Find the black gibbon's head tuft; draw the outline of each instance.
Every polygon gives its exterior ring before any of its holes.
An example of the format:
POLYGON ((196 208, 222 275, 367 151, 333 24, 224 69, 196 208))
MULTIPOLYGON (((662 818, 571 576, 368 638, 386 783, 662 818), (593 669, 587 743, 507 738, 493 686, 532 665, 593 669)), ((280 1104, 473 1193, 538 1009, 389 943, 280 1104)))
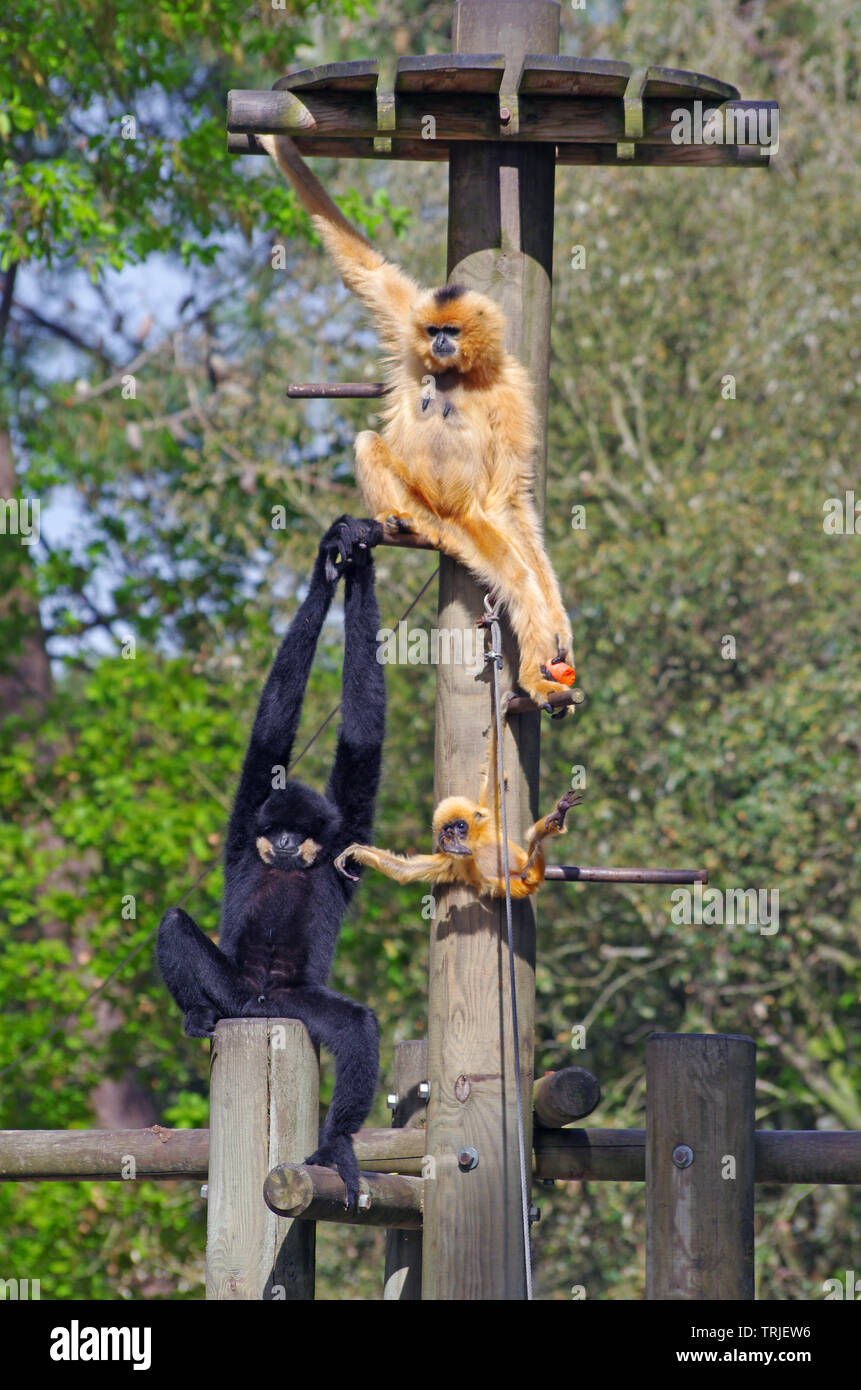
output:
POLYGON ((261 858, 268 864, 283 869, 306 869, 331 858, 341 826, 341 817, 337 808, 324 797, 297 781, 288 781, 283 789, 274 789, 258 812, 256 846, 261 858))
POLYGON ((434 300, 438 306, 448 303, 461 297, 467 292, 466 287, 456 284, 448 284, 448 285, 438 288, 433 293, 434 300))
POLYGON ((501 366, 504 355, 505 318, 494 301, 485 296, 457 285, 449 285, 436 290, 424 291, 413 305, 411 316, 412 345, 425 371, 434 374, 454 370, 465 375, 472 372, 493 373, 501 366))

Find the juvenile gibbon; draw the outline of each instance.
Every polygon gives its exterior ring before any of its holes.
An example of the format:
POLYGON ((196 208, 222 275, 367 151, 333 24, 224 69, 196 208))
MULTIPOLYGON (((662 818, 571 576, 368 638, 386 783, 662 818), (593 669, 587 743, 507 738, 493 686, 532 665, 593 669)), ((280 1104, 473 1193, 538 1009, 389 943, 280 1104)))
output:
POLYGON ((383 409, 383 432, 363 431, 355 438, 356 475, 367 509, 390 532, 411 531, 466 565, 504 604, 520 648, 519 684, 540 708, 550 709, 547 696, 565 691, 575 676, 564 660, 571 650, 571 626, 547 555, 531 493, 537 426, 530 381, 524 367, 504 348, 505 318, 494 300, 454 284, 425 290, 379 252, 348 223, 287 136, 263 135, 256 137, 292 183, 344 281, 372 312, 387 356, 386 380, 390 388, 383 409))
MULTIPOLYGON (((467 884, 480 895, 505 897, 505 873, 498 792, 491 798, 489 792, 494 772, 496 740, 493 732, 490 739, 477 803, 460 795, 446 798, 435 809, 432 825, 432 841, 437 852, 431 854, 407 856, 359 843, 351 844, 334 859, 335 867, 347 877, 353 878, 345 865, 350 858, 359 864, 375 868, 401 884, 414 882, 467 884)), ((531 826, 526 835, 526 848, 508 840, 511 898, 520 899, 536 893, 545 875, 544 840, 564 832, 567 811, 582 801, 582 795, 570 790, 561 797, 552 811, 531 826)))

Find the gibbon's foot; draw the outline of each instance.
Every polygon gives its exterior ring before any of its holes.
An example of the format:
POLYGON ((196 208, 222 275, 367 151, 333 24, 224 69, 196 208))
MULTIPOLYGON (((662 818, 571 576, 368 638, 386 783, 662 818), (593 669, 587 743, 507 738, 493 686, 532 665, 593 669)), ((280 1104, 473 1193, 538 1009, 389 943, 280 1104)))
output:
POLYGON ((569 789, 559 800, 554 811, 547 818, 546 823, 547 829, 558 828, 561 832, 564 828, 565 817, 568 810, 582 802, 583 798, 581 794, 569 789))
POLYGON ((415 529, 412 519, 405 514, 394 512, 383 517, 382 522, 384 533, 388 536, 396 536, 400 534, 412 534, 415 529))
POLYGON ((216 1024, 219 1020, 220 1016, 212 1006, 206 1005, 200 1005, 187 1010, 184 1016, 184 1032, 187 1037, 213 1037, 216 1024))
POLYGON ((321 1143, 317 1150, 309 1157, 305 1159, 305 1166, 318 1166, 336 1169, 345 1184, 345 1208, 349 1210, 357 1207, 359 1191, 359 1169, 351 1137, 347 1135, 338 1135, 321 1143))
POLYGON ((522 671, 519 678, 520 684, 529 697, 538 708, 553 714, 557 713, 559 707, 566 713, 569 706, 555 707, 548 702, 548 695, 568 694, 568 688, 557 681, 538 679, 530 680, 522 671))
POLYGON ((357 518, 347 515, 341 515, 328 530, 320 543, 319 550, 325 561, 326 580, 336 582, 347 566, 367 563, 371 546, 379 544, 383 535, 383 527, 378 521, 368 518, 357 518))
POLYGON ((333 862, 336 870, 346 878, 355 882, 359 881, 359 876, 348 871, 346 867, 346 862, 355 846, 350 846, 337 856, 333 862))

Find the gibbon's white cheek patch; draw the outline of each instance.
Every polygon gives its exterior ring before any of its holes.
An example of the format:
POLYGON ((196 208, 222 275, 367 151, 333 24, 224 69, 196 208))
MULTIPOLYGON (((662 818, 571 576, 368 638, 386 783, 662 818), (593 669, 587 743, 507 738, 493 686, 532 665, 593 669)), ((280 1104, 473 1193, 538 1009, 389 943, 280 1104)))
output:
POLYGON ((309 866, 315 862, 315 860, 321 849, 320 845, 312 839, 308 838, 300 845, 300 855, 304 863, 309 866))
POLYGON ((266 838, 261 836, 256 839, 256 847, 261 857, 266 864, 271 864, 274 852, 270 841, 266 838))

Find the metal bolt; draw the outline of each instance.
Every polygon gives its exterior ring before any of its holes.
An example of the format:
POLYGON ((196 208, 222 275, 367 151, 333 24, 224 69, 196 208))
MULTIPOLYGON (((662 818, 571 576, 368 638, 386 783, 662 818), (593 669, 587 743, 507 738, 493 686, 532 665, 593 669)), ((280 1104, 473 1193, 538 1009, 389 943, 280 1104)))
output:
POLYGON ((462 1172, 466 1172, 474 1170, 478 1166, 479 1160, 479 1155, 477 1150, 473 1146, 468 1146, 461 1149, 458 1153, 458 1165, 462 1172))
POLYGON ((505 125, 509 123, 511 119, 511 110, 506 106, 500 107, 500 120, 501 124, 505 125))
POLYGON ((372 1202, 371 1194, 368 1192, 360 1192, 358 1196, 357 1204, 358 1210, 368 1210, 371 1208, 372 1202))
POLYGON ((200 1189, 200 1196, 203 1201, 208 1200, 208 1184, 204 1183, 200 1189))
POLYGON ((541 1218, 541 1213, 539 1208, 535 1205, 530 1205, 528 1213, 528 1218, 530 1225, 539 1222, 541 1218))
POLYGON ((693 1163, 694 1159, 694 1155, 692 1149, 686 1145, 682 1144, 675 1147, 672 1153, 672 1160, 675 1166, 681 1169, 685 1169, 693 1163))
POLYGON ((418 1084, 417 1090, 419 1098, 426 1101, 430 1095, 430 1081, 423 1081, 418 1084))
POLYGON ((386 1098, 386 1105, 392 1110, 396 1109, 399 1104, 399 1097, 398 1093, 389 1093, 386 1098))

